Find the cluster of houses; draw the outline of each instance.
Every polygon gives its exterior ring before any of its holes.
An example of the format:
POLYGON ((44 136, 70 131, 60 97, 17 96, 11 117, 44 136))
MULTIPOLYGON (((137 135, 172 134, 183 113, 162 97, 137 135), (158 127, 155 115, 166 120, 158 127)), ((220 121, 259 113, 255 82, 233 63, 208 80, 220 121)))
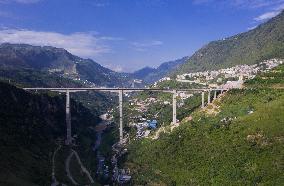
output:
MULTIPOLYGON (((278 65, 283 64, 283 60, 275 59, 270 59, 272 60, 267 60, 257 64, 251 65, 239 65, 229 68, 222 69, 210 71, 197 72, 191 73, 187 73, 179 75, 177 75, 176 80, 177 81, 181 82, 194 83, 203 85, 214 88, 241 88, 241 86, 243 82, 243 80, 248 79, 253 79, 258 73, 266 71, 278 66, 278 65), (235 81, 233 81, 229 79, 233 79, 235 81)), ((164 78, 163 81, 165 81, 164 78)))
MULTIPOLYGON (((199 72, 182 74, 177 76, 176 81, 183 82, 201 84, 208 88, 219 88, 223 89, 242 88, 243 84, 245 80, 254 78, 257 74, 261 72, 265 72, 281 64, 283 64, 283 60, 277 59, 270 59, 257 64, 251 65, 239 65, 229 68, 222 69, 210 71, 199 72)), ((170 101, 162 101, 156 98, 150 97, 143 100, 134 99, 130 100, 130 105, 136 106, 133 109, 137 111, 140 114, 134 115, 130 118, 132 122, 131 125, 137 129, 136 137, 139 138, 148 137, 152 130, 157 128, 157 120, 148 120, 154 118, 145 118, 141 114, 147 112, 148 108, 154 103, 160 102, 162 104, 166 105, 170 105, 173 103, 170 101)), ((183 106, 185 100, 189 98, 194 95, 186 92, 179 92, 179 100, 178 107, 183 106)), ((155 83, 154 86, 161 82, 173 80, 169 77, 164 77, 155 83)), ((155 114, 158 115, 159 113, 155 114)))
POLYGON ((154 82, 153 86, 155 87, 160 83, 164 81, 169 81, 172 79, 169 77, 164 77, 158 80, 159 81, 154 82))
POLYGON ((144 99, 146 100, 140 100, 136 99, 136 98, 129 101, 129 104, 133 106, 134 104, 135 106, 135 110, 139 112, 146 112, 148 109, 149 105, 154 104, 152 103, 157 103, 158 101, 157 99, 153 97, 149 97, 149 98, 144 99))
POLYGON ((148 137, 151 131, 152 130, 157 128, 158 127, 158 123, 157 120, 153 119, 155 120, 147 120, 146 122, 132 123, 134 124, 131 124, 135 126, 137 130, 136 134, 136 138, 139 139, 144 137, 148 137))
MULTIPOLYGON (((257 74, 261 72, 265 72, 281 64, 284 64, 282 60, 275 59, 271 59, 258 64, 250 65, 239 65, 229 68, 211 71, 198 72, 179 75, 177 76, 176 81, 188 83, 194 83, 201 84, 208 88, 219 88, 226 89, 237 88, 241 88, 245 80, 254 78, 257 74)), ((134 98, 129 100, 129 105, 132 106, 132 111, 136 111, 129 117, 130 121, 129 126, 136 128, 136 139, 147 138, 153 130, 157 129, 159 124, 156 119, 159 113, 155 113, 151 116, 145 116, 145 114, 151 106, 155 103, 159 103, 165 105, 170 105, 173 103, 170 101, 163 101, 158 98, 154 97, 149 97, 144 99, 140 99, 134 98)), ((113 150, 114 154, 111 160, 113 171, 112 177, 113 181, 119 184, 123 184, 129 182, 131 179, 130 169, 119 169, 117 161, 127 150, 122 144, 118 143, 113 146, 113 150)), ((194 95, 187 92, 178 92, 179 101, 177 105, 178 107, 183 106, 185 100, 189 98, 194 95)), ((108 167, 104 167, 104 158, 99 158, 100 174, 107 176, 109 176, 108 167)), ((108 114, 104 114, 102 119, 110 121, 113 119, 112 113, 114 113, 112 109, 108 114)), ((163 81, 169 81, 172 79, 169 77, 164 77, 154 84, 154 86, 163 81)), ((225 118, 220 121, 226 124, 231 121, 231 118, 225 118)), ((251 109, 248 114, 254 113, 251 109)), ((109 126, 112 122, 107 122, 109 126)), ((131 95, 126 94, 127 98, 131 95)))
POLYGON ((130 169, 128 168, 119 168, 118 164, 118 160, 127 153, 127 149, 125 145, 126 145, 129 139, 129 135, 126 135, 124 139, 122 141, 115 143, 112 147, 113 154, 111 159, 111 163, 113 168, 112 175, 112 180, 114 183, 118 183, 118 185, 123 185, 131 180, 131 176, 130 169))

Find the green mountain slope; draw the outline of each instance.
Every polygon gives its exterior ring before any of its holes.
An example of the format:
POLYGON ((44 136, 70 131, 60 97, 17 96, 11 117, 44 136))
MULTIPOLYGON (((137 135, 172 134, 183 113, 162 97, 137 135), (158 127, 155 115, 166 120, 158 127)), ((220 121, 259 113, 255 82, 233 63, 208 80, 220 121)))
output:
POLYGON ((104 67, 90 59, 83 59, 77 56, 73 55, 64 49, 47 46, 42 47, 38 46, 34 46, 25 44, 13 44, 5 43, 0 45, 0 67, 3 68, 28 69, 27 68, 35 70, 54 73, 63 76, 74 79, 75 78, 79 78, 83 80, 87 80, 93 83, 98 86, 125 86, 129 85, 129 77, 125 74, 121 74, 104 67))
POLYGON ((284 58, 284 11, 281 14, 265 23, 250 31, 233 36, 222 40, 211 42, 199 50, 193 55, 189 58, 187 62, 180 67, 174 74, 178 74, 197 71, 201 71, 217 69, 234 66, 241 64, 254 64, 262 61, 267 59, 276 58, 284 58))
MULTIPOLYGON (((84 84, 80 81, 75 81, 69 78, 63 77, 57 74, 50 73, 33 69, 25 69, 19 68, 20 69, 4 67, 6 68, 0 68, 0 80, 8 83, 13 84, 19 87, 74 87, 88 87, 88 85, 84 84)), ((91 110, 93 114, 98 115, 105 113, 107 109, 111 107, 115 102, 111 99, 112 95, 107 94, 98 92, 79 92, 75 94, 71 94, 71 97, 77 101, 83 104, 83 105, 91 110)))
POLYGON ((171 72, 175 70, 187 61, 188 57, 183 57, 183 58, 172 61, 166 62, 161 64, 159 67, 155 68, 146 67, 134 72, 132 75, 136 78, 138 79, 142 79, 145 83, 149 84, 154 82, 164 77, 170 73, 171 72))
MULTIPOLYGON (((0 83, 0 96, 5 99, 1 99, 0 110, 0 174, 0 185, 14 186, 15 185, 50 185, 51 177, 52 154, 58 146, 57 143, 64 141, 66 132, 65 117, 65 97, 51 97, 45 94, 32 94, 12 86, 5 83, 0 83)), ((94 116, 89 110, 72 100, 71 104, 72 116, 73 134, 78 136, 76 142, 79 146, 75 147, 88 168, 95 170, 95 158, 87 159, 95 156, 91 149, 91 146, 96 138, 94 131, 89 128, 96 125, 100 119, 94 116)), ((61 170, 58 163, 56 170, 58 174, 66 175, 63 168, 61 170)), ((57 175, 59 179, 69 185, 66 178, 57 175)), ((64 163, 65 159, 60 159, 58 161, 64 163)), ((60 158, 60 152, 58 157, 60 158)))
POLYGON ((157 140, 152 140, 146 139, 141 141, 131 142, 129 149, 129 153, 125 165, 131 169, 134 174, 133 184, 136 185, 283 185, 284 179, 283 171, 284 138, 284 90, 271 89, 271 87, 283 87, 284 83, 284 66, 281 66, 271 72, 259 75, 256 79, 247 82, 246 86, 250 88, 258 88, 260 89, 237 90, 227 92, 226 95, 213 103, 219 106, 219 110, 216 115, 211 115, 205 110, 198 109, 190 115, 194 118, 190 121, 182 121, 181 125, 170 134, 164 134, 157 140))

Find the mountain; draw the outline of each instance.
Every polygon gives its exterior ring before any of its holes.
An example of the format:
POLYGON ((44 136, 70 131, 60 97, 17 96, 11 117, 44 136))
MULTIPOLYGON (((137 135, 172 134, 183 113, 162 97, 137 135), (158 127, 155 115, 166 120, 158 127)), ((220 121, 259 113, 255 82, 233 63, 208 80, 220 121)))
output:
MULTIPOLYGON (((75 81, 69 78, 63 77, 57 74, 37 70, 33 69, 11 68, 0 68, 0 81, 15 85, 18 87, 75 87, 80 88, 89 86, 79 81, 75 81)), ((77 92, 76 94, 72 94, 72 98, 77 101, 81 103, 86 107, 91 110, 93 114, 98 115, 105 113, 107 109, 113 105, 115 101, 111 99, 114 96, 100 92, 88 91, 90 92, 77 92)))
POLYGON ((276 58, 284 58, 284 11, 281 14, 273 18, 267 22, 260 25, 256 28, 247 32, 243 33, 227 38, 217 41, 211 42, 199 50, 194 54, 182 65, 178 69, 174 71, 174 74, 179 74, 191 72, 202 71, 225 68, 241 64, 254 64, 262 61, 267 59, 276 58))
MULTIPOLYGON (((124 166, 130 168, 132 173, 132 181, 131 185, 283 185, 284 124, 284 93, 283 89, 284 85, 284 64, 268 72, 260 74, 254 79, 250 80, 245 83, 246 89, 237 89, 229 91, 219 97, 204 109, 200 108, 201 101, 199 96, 199 104, 192 113, 179 111, 186 115, 177 128, 171 131, 171 126, 158 131, 164 131, 157 139, 145 138, 141 140, 132 141, 128 147, 128 155, 124 166)), ((195 104, 192 102, 187 105, 195 104)))
MULTIPOLYGON (((66 133, 65 114, 65 100, 64 96, 55 96, 51 97, 46 94, 33 94, 5 83, 0 82, 0 96, 5 99, 1 99, 0 110, 0 177, 0 185, 20 185, 24 186, 51 185, 52 154, 64 141, 66 133)), ((95 154, 92 150, 91 147, 97 137, 92 129, 98 123, 100 119, 92 114, 90 111, 81 105, 71 100, 72 120, 72 133, 77 136, 76 141, 77 146, 74 147, 79 154, 88 169, 92 169, 95 173, 95 154)), ((66 175, 64 165, 65 160, 64 153, 69 152, 68 148, 63 145, 56 156, 55 166, 56 174, 58 181, 70 185, 69 180, 66 175)), ((81 172, 78 168, 76 172, 81 172)))
POLYGON ((154 68, 149 67, 145 67, 143 68, 138 70, 133 73, 133 76, 137 78, 138 79, 143 79, 148 75, 151 73, 155 73, 156 71, 156 69, 154 68))
POLYGON ((88 81, 93 83, 97 86, 127 86, 129 83, 129 78, 125 74, 121 74, 104 67, 90 59, 83 59, 77 56, 73 55, 64 49, 47 46, 35 46, 24 44, 13 44, 5 43, 0 45, 0 68, 26 69, 30 69, 52 73, 61 75, 62 76, 74 79, 88 80, 88 81))
POLYGON ((133 74, 132 74, 134 78, 141 79, 145 82, 149 84, 150 83, 152 83, 166 76, 170 72, 175 70, 181 65, 187 61, 188 57, 186 57, 176 60, 163 63, 158 67, 156 68, 146 67, 134 72, 133 74))

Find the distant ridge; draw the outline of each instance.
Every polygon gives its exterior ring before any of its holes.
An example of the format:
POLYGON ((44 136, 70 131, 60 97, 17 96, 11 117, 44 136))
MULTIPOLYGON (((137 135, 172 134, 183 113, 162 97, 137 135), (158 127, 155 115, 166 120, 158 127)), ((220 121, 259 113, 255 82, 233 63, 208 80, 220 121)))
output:
POLYGON ((127 74, 120 74, 102 66, 94 61, 90 59, 84 59, 77 56, 73 55, 64 49, 47 46, 34 46, 26 44, 16 44, 4 43, 0 45, 0 68, 25 69, 23 68, 38 70, 63 75, 70 78, 77 79, 87 80, 93 83, 98 86, 126 86, 129 82, 129 78, 126 78, 127 74))
POLYGON ((158 67, 156 68, 146 67, 134 72, 133 75, 136 78, 141 79, 146 83, 152 83, 160 79, 165 76, 170 72, 177 69, 178 67, 187 61, 188 57, 183 57, 183 58, 176 60, 163 63, 158 67))
POLYGON ((247 32, 243 33, 221 40, 211 42, 203 47, 195 53, 183 64, 178 69, 174 69, 171 73, 177 74, 200 71, 210 70, 233 66, 241 64, 254 64, 262 61, 267 59, 276 58, 284 58, 284 11, 281 14, 273 18, 267 22, 260 25, 256 28, 247 32))

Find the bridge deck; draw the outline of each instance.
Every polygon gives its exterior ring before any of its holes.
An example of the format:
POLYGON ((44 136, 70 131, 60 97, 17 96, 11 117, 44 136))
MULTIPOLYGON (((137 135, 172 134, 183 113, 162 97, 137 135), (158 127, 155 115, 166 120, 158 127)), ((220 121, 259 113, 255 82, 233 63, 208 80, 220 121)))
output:
POLYGON ((214 90, 219 91, 223 91, 228 89, 172 89, 154 88, 101 88, 97 87, 89 88, 76 88, 72 87, 56 88, 50 88, 36 87, 34 88, 22 88, 25 90, 44 90, 61 91, 68 91, 66 90, 73 91, 86 91, 90 90, 99 91, 136 91, 163 91, 167 92, 178 91, 214 91, 214 90))

